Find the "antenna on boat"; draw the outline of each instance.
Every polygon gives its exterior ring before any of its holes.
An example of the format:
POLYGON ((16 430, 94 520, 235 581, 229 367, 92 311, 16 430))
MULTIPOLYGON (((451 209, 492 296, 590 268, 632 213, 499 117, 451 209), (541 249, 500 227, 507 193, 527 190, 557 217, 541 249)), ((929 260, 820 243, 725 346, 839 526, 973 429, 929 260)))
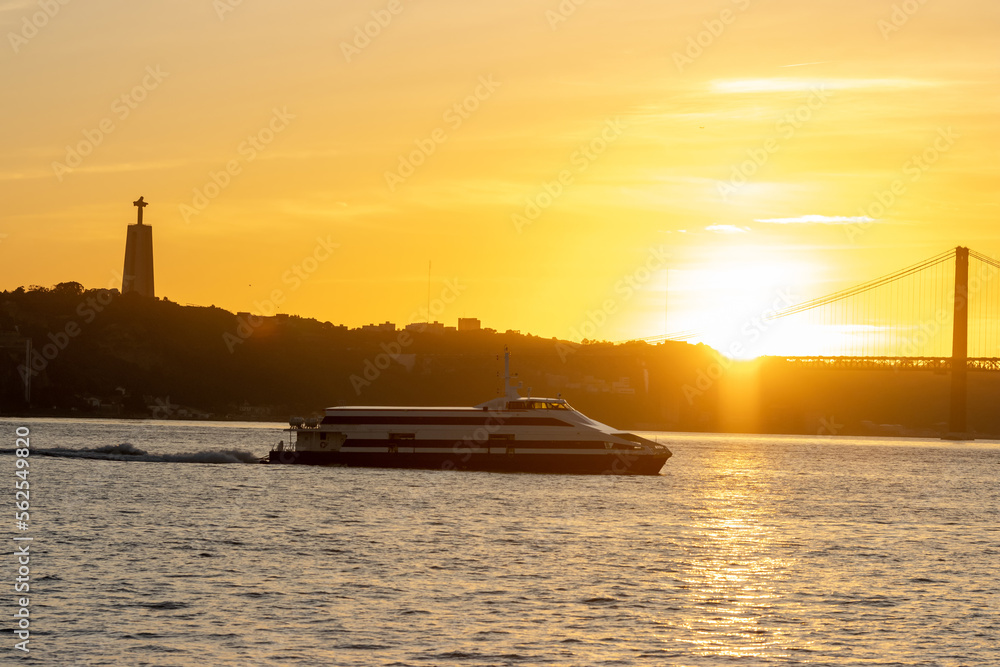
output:
POLYGON ((518 390, 523 384, 519 381, 516 386, 511 383, 510 366, 509 362, 510 358, 509 349, 505 345, 504 352, 504 394, 507 399, 514 399, 521 398, 518 390))

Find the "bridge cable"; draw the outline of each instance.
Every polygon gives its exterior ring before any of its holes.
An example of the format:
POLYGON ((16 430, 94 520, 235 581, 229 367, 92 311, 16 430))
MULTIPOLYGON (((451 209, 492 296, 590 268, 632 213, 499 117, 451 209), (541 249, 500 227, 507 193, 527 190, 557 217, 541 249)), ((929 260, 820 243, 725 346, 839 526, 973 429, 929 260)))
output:
MULTIPOLYGON (((778 319, 811 309, 827 305, 837 301, 842 301, 865 292, 909 276, 948 260, 953 256, 955 250, 950 250, 891 274, 886 275, 863 284, 795 305, 773 313, 764 318, 768 320, 778 319)), ((846 316, 846 308, 843 316, 846 316)))
MULTIPOLYGON (((944 263, 954 258, 956 250, 953 248, 905 268, 862 284, 820 297, 765 315, 762 319, 767 322, 815 309, 821 309, 822 321, 825 328, 828 314, 831 318, 830 325, 837 321, 845 323, 850 307, 854 308, 854 320, 856 324, 858 303, 847 305, 846 300, 853 297, 868 293, 879 287, 890 285, 891 294, 886 305, 890 318, 898 322, 892 311, 898 309, 901 316, 904 284, 895 284, 903 279, 928 269, 944 270, 944 263), (835 315, 827 306, 834 307, 839 311, 835 315)), ((649 342, 681 341, 699 336, 708 330, 703 328, 686 330, 640 339, 649 342)), ((980 253, 970 250, 970 255, 996 268, 1000 268, 1000 262, 980 253)), ((893 350, 900 344, 898 331, 893 327, 887 335, 892 336, 888 341, 893 350)), ((911 316, 914 312, 912 285, 909 292, 911 316)), ((875 295, 875 311, 878 312, 878 299, 875 295)), ((873 352, 876 346, 873 342, 873 352)))

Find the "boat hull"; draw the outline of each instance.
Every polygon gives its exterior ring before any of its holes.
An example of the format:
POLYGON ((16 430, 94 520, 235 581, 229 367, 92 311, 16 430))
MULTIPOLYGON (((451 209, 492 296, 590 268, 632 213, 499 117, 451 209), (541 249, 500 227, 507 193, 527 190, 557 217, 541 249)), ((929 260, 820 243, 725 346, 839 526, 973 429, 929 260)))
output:
POLYGON ((463 454, 419 452, 270 451, 268 462, 274 464, 286 464, 416 469, 424 469, 572 474, 658 475, 670 455, 633 454, 628 452, 617 452, 586 454, 504 453, 467 453, 463 454))

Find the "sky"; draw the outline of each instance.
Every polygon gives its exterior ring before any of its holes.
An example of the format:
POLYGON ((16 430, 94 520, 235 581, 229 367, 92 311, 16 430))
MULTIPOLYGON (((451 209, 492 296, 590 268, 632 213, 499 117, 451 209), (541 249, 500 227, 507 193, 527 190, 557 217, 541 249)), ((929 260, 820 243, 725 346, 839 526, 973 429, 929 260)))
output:
POLYGON ((477 317, 488 327, 559 338, 621 340, 692 329, 713 331, 699 339, 722 348, 753 313, 843 289, 961 245, 1000 258, 996 229, 1000 142, 1000 4, 983 0, 716 0, 508 0, 502 3, 414 0, 279 3, 265 0, 77 1, 0 0, 0 61, 5 99, 0 111, 0 289, 78 281, 88 288, 120 287, 126 226, 136 220, 132 200, 145 197, 144 221, 154 227, 156 292, 174 302, 269 314, 278 311, 355 327, 370 323, 423 321, 477 317))

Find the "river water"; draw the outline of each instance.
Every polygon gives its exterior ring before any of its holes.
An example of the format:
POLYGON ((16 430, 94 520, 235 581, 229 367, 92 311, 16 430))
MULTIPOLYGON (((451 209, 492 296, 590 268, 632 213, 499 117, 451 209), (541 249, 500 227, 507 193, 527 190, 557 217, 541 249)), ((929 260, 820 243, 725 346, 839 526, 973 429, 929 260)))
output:
POLYGON ((951 443, 921 439, 652 434, 675 453, 658 477, 601 477, 250 465, 284 435, 275 424, 88 420, 0 419, 0 504, 5 521, 2 656, 40 665, 759 665, 1000 665, 1000 442, 951 443), (14 650, 16 556, 13 537, 30 537, 30 654, 14 650), (14 527, 15 428, 31 429, 29 530, 14 527))

